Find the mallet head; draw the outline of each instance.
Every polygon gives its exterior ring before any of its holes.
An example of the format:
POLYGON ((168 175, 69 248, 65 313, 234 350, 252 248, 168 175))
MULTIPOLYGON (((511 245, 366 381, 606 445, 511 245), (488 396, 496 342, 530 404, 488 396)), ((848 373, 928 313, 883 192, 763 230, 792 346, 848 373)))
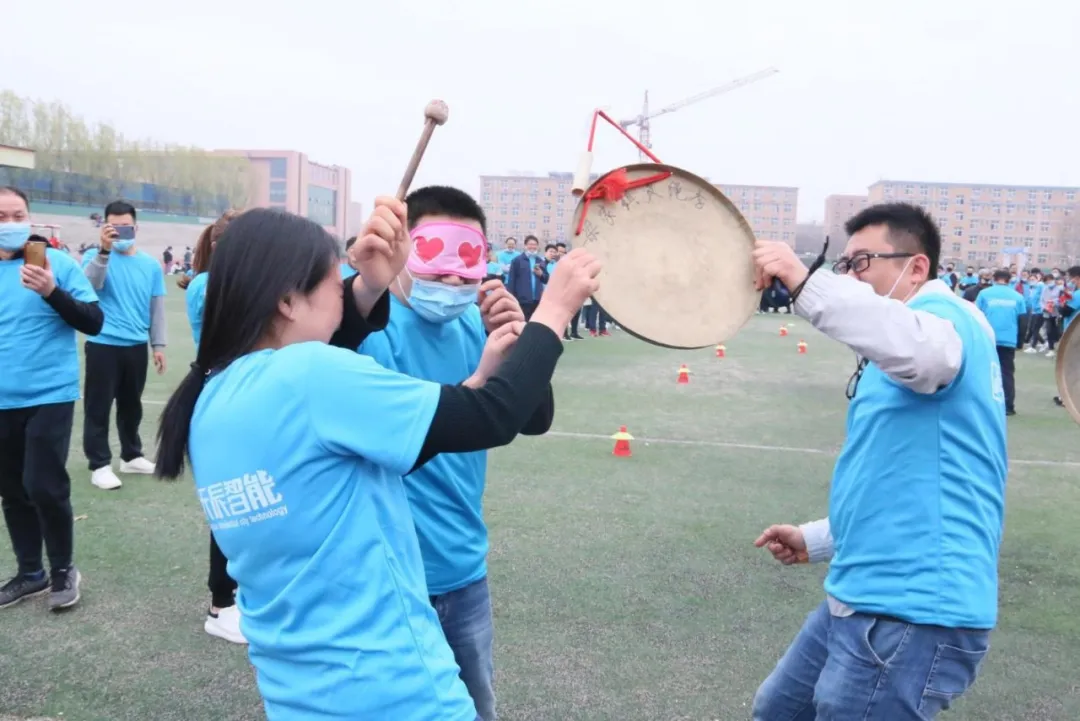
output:
POLYGON ((448 119, 449 111, 447 104, 441 100, 433 100, 426 105, 424 113, 425 119, 430 119, 437 125, 442 125, 446 123, 448 119))

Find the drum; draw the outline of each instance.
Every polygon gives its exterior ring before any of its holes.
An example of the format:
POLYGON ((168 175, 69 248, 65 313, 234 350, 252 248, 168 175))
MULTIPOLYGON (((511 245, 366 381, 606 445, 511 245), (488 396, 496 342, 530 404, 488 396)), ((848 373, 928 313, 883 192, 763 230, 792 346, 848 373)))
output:
POLYGON ((1058 345, 1056 361, 1056 379, 1059 395, 1065 407, 1075 422, 1080 423, 1080 329, 1080 322, 1074 319, 1066 330, 1058 345))
POLYGON ((679 349, 698 349, 725 343, 743 326, 759 306, 761 292, 754 289, 753 232, 735 205, 710 183, 688 171, 666 164, 644 163, 620 167, 600 177, 583 192, 574 216, 574 247, 584 247, 604 264, 594 301, 626 332, 655 345, 679 349))

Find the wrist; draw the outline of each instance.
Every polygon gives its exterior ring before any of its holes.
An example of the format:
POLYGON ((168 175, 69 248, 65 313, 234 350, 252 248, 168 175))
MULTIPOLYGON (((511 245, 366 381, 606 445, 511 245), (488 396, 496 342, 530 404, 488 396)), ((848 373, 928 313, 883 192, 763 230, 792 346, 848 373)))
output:
POLYGON ((353 291, 353 296, 356 306, 362 317, 366 320, 379 300, 386 291, 386 288, 376 290, 368 287, 359 274, 354 277, 352 289, 353 291))
POLYGON ((465 380, 461 385, 471 389, 477 389, 481 387, 485 384, 485 379, 477 372, 465 380))
POLYGON ((542 299, 539 305, 531 317, 530 322, 536 323, 544 325, 560 336, 561 336, 572 317, 573 313, 569 313, 563 308, 551 303, 545 303, 542 299))

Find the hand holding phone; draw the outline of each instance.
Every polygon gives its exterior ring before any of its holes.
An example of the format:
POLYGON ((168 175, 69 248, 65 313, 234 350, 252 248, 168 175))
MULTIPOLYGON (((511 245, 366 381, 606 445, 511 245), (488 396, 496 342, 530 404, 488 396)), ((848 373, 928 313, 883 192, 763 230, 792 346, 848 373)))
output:
POLYGON ((133 240, 135 237, 135 226, 131 225, 119 225, 113 227, 115 234, 112 239, 113 241, 120 240, 133 240))
POLYGON ((56 288, 55 278, 52 272, 43 247, 40 252, 42 261, 40 265, 32 262, 29 253, 35 253, 39 251, 30 251, 29 244, 24 252, 24 263, 20 270, 20 278, 23 286, 44 298, 48 298, 56 288))
POLYGON ((24 264, 42 268, 46 268, 46 257, 47 243, 40 241, 28 241, 24 247, 24 264))

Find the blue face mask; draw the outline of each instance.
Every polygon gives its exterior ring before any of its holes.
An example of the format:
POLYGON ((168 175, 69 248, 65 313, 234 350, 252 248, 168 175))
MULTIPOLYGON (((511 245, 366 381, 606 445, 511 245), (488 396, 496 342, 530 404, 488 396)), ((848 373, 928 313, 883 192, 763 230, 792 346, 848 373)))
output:
POLYGON ((9 252, 13 252, 23 249, 31 234, 31 228, 29 223, 2 223, 0 226, 0 250, 9 252))
POLYGON ((413 278, 412 291, 408 299, 409 305, 425 320, 435 323, 443 323, 461 316, 469 307, 477 302, 477 289, 476 285, 451 286, 438 282, 422 280, 413 278))
POLYGON ((129 240, 114 240, 112 243, 112 249, 122 253, 131 249, 135 242, 133 238, 129 240))

